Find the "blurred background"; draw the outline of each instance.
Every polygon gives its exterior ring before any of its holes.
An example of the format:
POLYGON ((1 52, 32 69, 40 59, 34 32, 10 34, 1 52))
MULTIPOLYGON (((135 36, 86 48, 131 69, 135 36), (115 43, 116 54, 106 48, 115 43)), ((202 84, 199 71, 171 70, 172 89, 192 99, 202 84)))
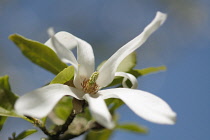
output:
MULTIPOLYGON (((129 139, 136 140, 210 140, 210 79, 210 67, 209 63, 210 57, 210 36, 209 31, 210 19, 210 1, 206 0, 104 0, 43 0, 0 0, 0 76, 9 75, 12 88, 16 94, 21 95, 45 84, 53 79, 54 75, 32 63, 22 55, 18 48, 8 39, 8 35, 17 33, 31 39, 44 43, 48 38, 46 31, 49 27, 54 27, 55 31, 59 31, 63 30, 71 33, 89 42, 93 47, 95 54, 97 64, 104 60, 109 58, 116 50, 139 34, 143 29, 154 17, 157 10, 168 14, 167 20, 161 28, 153 34, 145 44, 141 48, 137 50, 138 58, 137 69, 155 66, 166 65, 168 69, 164 72, 150 75, 139 78, 139 89, 145 90, 155 94, 168 102, 173 109, 178 114, 177 123, 172 126, 168 126, 155 124, 145 121, 137 116, 125 106, 121 107, 118 112, 120 115, 120 122, 134 122, 148 127, 150 132, 146 135, 141 135, 118 130, 111 138, 111 140, 125 140, 129 139)), ((33 125, 17 118, 9 118, 0 134, 0 140, 6 140, 14 132, 19 133, 28 128, 33 128, 33 125)), ((26 140, 35 140, 45 135, 41 132, 29 136, 26 140)))

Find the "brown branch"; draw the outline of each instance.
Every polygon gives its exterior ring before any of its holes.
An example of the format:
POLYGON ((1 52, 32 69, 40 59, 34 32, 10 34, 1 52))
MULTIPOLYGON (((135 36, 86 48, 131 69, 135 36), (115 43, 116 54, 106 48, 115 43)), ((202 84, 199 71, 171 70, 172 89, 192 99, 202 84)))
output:
POLYGON ((57 129, 56 133, 49 136, 50 135, 48 135, 50 139, 51 140, 58 140, 60 135, 64 133, 68 130, 68 127, 72 122, 76 116, 77 115, 74 110, 72 110, 69 116, 63 125, 62 125, 57 129))
POLYGON ((51 132, 48 130, 47 129, 43 122, 38 119, 29 116, 25 116, 33 122, 33 124, 40 128, 43 132, 45 134, 48 136, 48 140, 65 140, 73 138, 81 135, 93 128, 92 126, 86 130, 82 132, 78 135, 70 134, 64 134, 66 131, 67 131, 69 126, 72 122, 76 116, 76 115, 81 113, 83 112, 86 105, 86 102, 84 101, 78 100, 74 98, 73 99, 73 108, 70 114, 63 125, 59 126, 57 126, 57 128, 51 132), (62 133, 64 135, 62 137, 62 133))
POLYGON ((58 138, 67 131, 69 126, 72 122, 76 116, 78 114, 82 113, 84 110, 85 105, 85 101, 78 100, 74 98, 73 98, 72 102, 73 106, 73 108, 70 114, 64 124, 57 128, 57 130, 55 134, 49 136, 48 134, 50 140, 57 140, 61 139, 62 140, 62 138, 58 138))
POLYGON ((45 134, 48 136, 52 135, 52 133, 48 131, 44 124, 43 123, 43 122, 38 119, 28 116, 26 116, 28 119, 32 121, 34 125, 40 128, 43 132, 45 134))
POLYGON ((83 131, 79 134, 75 135, 76 134, 65 134, 59 138, 61 139, 59 140, 69 140, 76 137, 80 136, 87 132, 91 130, 101 130, 105 128, 96 122, 92 122, 87 129, 83 131))

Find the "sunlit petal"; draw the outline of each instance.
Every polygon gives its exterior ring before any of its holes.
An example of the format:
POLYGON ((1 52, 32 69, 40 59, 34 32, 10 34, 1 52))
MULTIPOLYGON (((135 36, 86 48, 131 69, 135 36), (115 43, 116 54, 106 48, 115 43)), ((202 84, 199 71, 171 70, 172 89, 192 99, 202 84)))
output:
POLYGON ((77 59, 79 64, 78 69, 78 73, 74 80, 74 84, 77 88, 81 88, 81 83, 82 83, 84 79, 89 79, 93 72, 94 72, 95 66, 95 60, 93 51, 91 45, 86 42, 85 41, 80 39, 76 37, 75 37, 77 41, 78 45, 77 52, 77 59))
POLYGON ((166 18, 166 14, 160 13, 162 12, 157 12, 156 16, 150 24, 144 29, 142 33, 132 40, 126 44, 122 47, 107 60, 99 70, 99 76, 97 80, 98 85, 102 87, 104 87, 108 85, 114 79, 114 75, 116 71, 118 66, 123 59, 128 55, 134 51, 138 48, 146 41, 148 37, 162 25, 166 18))
POLYGON ((79 65, 79 71, 81 76, 84 76, 89 78, 94 71, 95 67, 95 62, 94 55, 91 45, 86 42, 85 41, 80 39, 76 37, 78 43, 77 54, 77 58, 79 65))
POLYGON ((53 30, 51 27, 48 32, 52 37, 44 44, 46 45, 53 49, 58 55, 63 62, 72 64, 75 68, 75 76, 74 83, 77 88, 81 88, 81 87, 80 83, 86 78, 88 79, 94 71, 95 66, 95 62, 94 55, 91 45, 85 41, 67 32, 62 31, 57 33, 54 36, 53 30), (77 61, 75 58, 73 54, 70 50, 76 47, 77 47, 77 61))
POLYGON ((63 96, 67 95, 71 96, 80 100, 82 100, 83 92, 75 88, 60 84, 53 84, 35 90, 26 94, 22 96, 16 101, 15 105, 15 109, 18 114, 31 116, 34 117, 41 118, 47 116, 49 113, 57 103, 63 96))
POLYGON ((114 127, 114 123, 112 122, 112 118, 106 105, 104 101, 100 96, 96 97, 91 97, 90 94, 85 94, 84 97, 84 99, 88 102, 90 111, 93 117, 94 118, 95 118, 98 123, 105 127, 109 129, 112 129, 114 127))
POLYGON ((154 95, 150 93, 144 91, 131 89, 123 88, 118 88, 114 89, 110 89, 98 91, 104 99, 111 98, 118 98, 122 100, 129 108, 139 116, 140 116, 146 120, 156 123, 163 124, 174 124, 176 119, 176 113, 174 112, 173 111, 165 101, 154 95))
POLYGON ((131 74, 123 72, 117 72, 116 71, 115 76, 119 76, 124 77, 122 84, 124 88, 128 88, 127 84, 126 83, 127 80, 129 79, 132 84, 132 87, 130 88, 135 89, 138 87, 138 82, 136 78, 131 74))
POLYGON ((47 46, 54 50, 57 54, 60 59, 64 62, 73 65, 76 71, 78 70, 78 64, 76 59, 74 55, 69 49, 68 49, 70 45, 73 49, 72 45, 73 46, 77 45, 76 44, 76 42, 74 38, 66 32, 62 31, 55 34, 52 28, 51 27, 48 31, 48 32, 51 37, 45 44, 47 46))
MULTIPOLYGON (((48 30, 48 34, 51 36, 55 36, 56 38, 60 43, 60 44, 69 50, 71 50, 77 47, 77 42, 74 36, 68 33, 69 32, 61 31, 56 33, 55 35, 54 30, 53 28, 49 28, 48 30)), ((51 40, 53 38, 51 38, 44 44, 46 45, 52 49, 56 52, 55 46, 54 45, 51 40)))

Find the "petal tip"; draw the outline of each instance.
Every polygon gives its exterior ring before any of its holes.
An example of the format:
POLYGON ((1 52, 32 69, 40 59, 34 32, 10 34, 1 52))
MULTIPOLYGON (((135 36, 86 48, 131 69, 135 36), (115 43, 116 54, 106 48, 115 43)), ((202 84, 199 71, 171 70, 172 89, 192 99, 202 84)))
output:
POLYGON ((171 122, 172 120, 171 125, 174 125, 176 123, 177 119, 177 115, 174 111, 173 114, 171 117, 171 122))
POLYGON ((55 33, 53 27, 49 27, 47 31, 48 34, 51 38, 55 33))
POLYGON ((114 129, 115 127, 115 123, 113 122, 111 122, 107 124, 106 128, 110 129, 114 129))
POLYGON ((160 25, 162 25, 165 21, 167 17, 167 14, 163 13, 159 11, 156 13, 156 18, 158 18, 160 22, 160 25))
POLYGON ((167 116, 164 117, 166 117, 165 121, 162 122, 162 124, 169 125, 174 125, 176 122, 177 118, 177 114, 176 113, 172 111, 173 112, 169 112, 171 113, 167 116))

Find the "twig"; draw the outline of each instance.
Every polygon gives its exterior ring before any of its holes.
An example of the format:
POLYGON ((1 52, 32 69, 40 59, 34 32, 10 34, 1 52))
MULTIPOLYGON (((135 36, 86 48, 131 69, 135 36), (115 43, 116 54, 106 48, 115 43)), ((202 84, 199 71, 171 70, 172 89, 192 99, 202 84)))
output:
POLYGON ((43 132, 45 134, 49 137, 49 140, 59 140, 59 136, 65 132, 68 128, 68 127, 71 123, 77 114, 76 114, 74 110, 70 113, 70 114, 66 121, 56 132, 52 132, 48 131, 44 124, 39 120, 35 118, 29 116, 25 116, 32 121, 33 121, 34 125, 35 125, 40 128, 43 132))
POLYGON ((64 134, 68 129, 69 126, 72 122, 76 116, 76 115, 81 113, 83 112, 85 107, 86 107, 86 103, 85 101, 81 101, 74 98, 73 99, 73 108, 70 114, 63 125, 57 127, 56 130, 55 130, 51 132, 48 130, 47 129, 43 122, 35 118, 29 116, 25 116, 29 119, 38 127, 43 131, 43 133, 47 135, 49 140, 68 140, 75 137, 79 136, 90 130, 95 128, 97 129, 99 125, 96 125, 98 123, 94 123, 95 125, 90 125, 89 128, 77 135, 71 134, 64 134), (65 135, 62 135, 63 134, 65 135))
POLYGON ((59 128, 58 129, 55 134, 51 135, 50 136, 48 135, 49 136, 50 140, 52 140, 56 138, 56 140, 58 139, 61 134, 66 133, 64 132, 68 130, 68 126, 71 124, 77 114, 76 114, 74 110, 72 110, 69 116, 64 124, 59 128))
POLYGON ((33 121, 33 124, 39 127, 43 132, 45 134, 49 136, 53 134, 52 133, 48 131, 44 124, 39 120, 35 118, 29 116, 25 116, 32 121, 33 121))
POLYGON ((96 122, 92 122, 87 129, 83 131, 79 134, 75 135, 76 134, 66 134, 60 137, 60 140, 69 140, 76 137, 80 136, 85 133, 91 130, 100 130, 105 128, 96 122))
POLYGON ((84 110, 85 105, 85 101, 78 100, 74 98, 73 98, 72 102, 73 106, 73 108, 70 114, 65 122, 62 126, 58 127, 58 128, 55 134, 49 136, 48 134, 50 140, 57 140, 61 139, 62 140, 62 138, 58 138, 67 131, 69 126, 72 122, 76 116, 78 114, 82 113, 84 110))

